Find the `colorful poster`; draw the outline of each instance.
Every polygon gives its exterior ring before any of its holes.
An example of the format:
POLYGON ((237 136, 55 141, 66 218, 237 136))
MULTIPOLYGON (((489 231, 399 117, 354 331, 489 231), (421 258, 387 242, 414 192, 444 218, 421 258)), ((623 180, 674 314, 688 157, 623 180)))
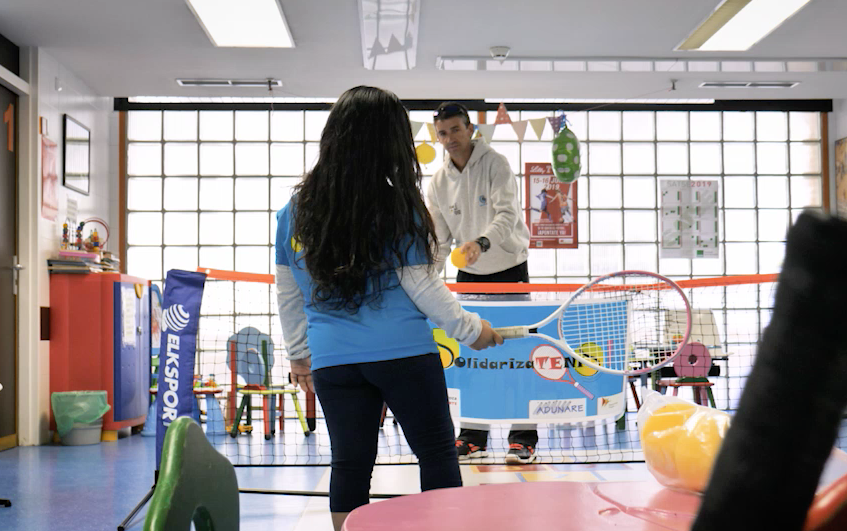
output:
POLYGON ((660 181, 661 203, 661 243, 660 254, 661 258, 719 258, 718 238, 719 218, 718 214, 720 193, 718 180, 667 180, 660 181))
MULTIPOLYGON (((625 412, 624 376, 600 372, 579 363, 554 344, 539 337, 506 341, 502 346, 477 352, 454 341, 440 339, 437 330, 435 336, 442 355, 452 414, 455 422, 490 423, 555 423, 615 420, 625 412)), ((464 308, 479 315, 496 326, 539 322, 559 307, 549 301, 475 301, 461 302, 464 308)), ((627 336, 620 329, 626 329, 627 318, 609 326, 579 329, 580 339, 566 338, 572 346, 596 356, 606 355, 619 356, 630 346, 619 338, 627 336), (617 330, 618 339, 614 339, 612 330, 617 330)), ((628 304, 625 300, 573 304, 565 313, 565 321, 589 322, 609 313, 609 305, 628 304)), ((554 321, 539 331, 552 337, 558 337, 558 322, 554 321)))
POLYGON ((835 176, 836 198, 835 213, 842 218, 847 219, 847 138, 843 138, 835 141, 835 176))
POLYGON ((564 183, 555 178, 551 163, 525 163, 525 191, 527 200, 526 223, 530 230, 530 248, 574 248, 578 247, 577 218, 577 182, 564 183))
POLYGON ((58 208, 58 179, 56 167, 57 165, 57 144, 45 136, 42 136, 41 168, 42 172, 42 202, 41 215, 46 219, 53 221, 57 220, 58 208))

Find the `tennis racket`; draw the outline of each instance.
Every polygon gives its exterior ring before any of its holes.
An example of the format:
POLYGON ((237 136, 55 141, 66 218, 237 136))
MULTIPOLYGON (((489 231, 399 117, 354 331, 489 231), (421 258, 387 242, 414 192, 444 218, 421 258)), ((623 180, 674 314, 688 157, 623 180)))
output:
POLYGON ((502 327, 493 329, 505 339, 516 339, 532 337, 542 338, 560 348, 568 355, 587 366, 606 373, 636 375, 652 372, 669 363, 677 356, 688 340, 691 329, 691 312, 689 302, 681 288, 671 280, 658 274, 641 271, 622 271, 599 277, 578 289, 555 311, 543 320, 531 325, 502 327), (539 331, 555 321, 558 338, 539 331), (602 347, 597 349, 571 348, 593 342, 602 347))
POLYGON ((533 368, 536 373, 543 378, 554 381, 560 381, 571 385, 592 401, 595 397, 595 395, 574 379, 566 365, 564 357, 560 351, 551 345, 544 344, 537 347, 531 353, 530 358, 533 364, 533 368))

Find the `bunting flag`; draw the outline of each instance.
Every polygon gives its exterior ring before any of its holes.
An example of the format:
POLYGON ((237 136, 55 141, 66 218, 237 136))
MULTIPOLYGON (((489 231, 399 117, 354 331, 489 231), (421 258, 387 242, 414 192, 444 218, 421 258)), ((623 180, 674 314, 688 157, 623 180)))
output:
POLYGON ((492 139, 495 128, 495 124, 478 124, 477 127, 479 129, 480 133, 483 137, 485 139, 486 143, 490 143, 492 139))
POLYGON ((411 127, 412 139, 416 138, 417 135, 423 125, 423 122, 421 122, 411 121, 411 127))
POLYGON ((554 131, 554 135, 558 135, 558 134, 562 127, 565 119, 565 115, 560 115, 553 117, 548 117, 547 119, 550 123, 554 131))
POLYGON ((522 121, 512 122, 512 127, 517 135, 519 143, 523 141, 526 131, 528 123, 525 119, 522 121))
POLYGON ((529 120, 529 122, 537 136, 540 141, 547 121, 545 118, 535 119, 529 120))
POLYGON ((372 59, 378 56, 386 53, 385 49, 381 44, 378 37, 374 41, 372 48, 371 46, 370 52, 368 58, 372 59))
POLYGON ((400 51, 404 51, 405 47, 402 45, 394 34, 392 34, 388 45, 386 49, 386 53, 394 53, 400 51))
POLYGON ((511 120, 507 112, 505 105, 501 102, 498 107, 496 118, 494 123, 495 125, 500 124, 510 124, 511 120))
POLYGON ((431 142, 435 143, 437 140, 437 136, 436 131, 433 124, 429 123, 426 123, 427 128, 430 136, 431 142))
MULTIPOLYGON (((564 114, 556 117, 542 118, 512 122, 510 120, 506 122, 495 122, 495 124, 482 124, 474 125, 475 130, 471 138, 477 138, 481 137, 485 138, 487 142, 490 142, 497 125, 507 124, 511 126, 517 135, 519 143, 525 139, 527 125, 531 126, 538 139, 541 140, 546 124, 549 121, 556 135, 564 127, 565 119, 564 114)), ((429 136, 429 140, 433 143, 437 142, 437 134, 432 123, 414 121, 410 120, 412 138, 416 139, 421 129, 426 125, 429 136)))

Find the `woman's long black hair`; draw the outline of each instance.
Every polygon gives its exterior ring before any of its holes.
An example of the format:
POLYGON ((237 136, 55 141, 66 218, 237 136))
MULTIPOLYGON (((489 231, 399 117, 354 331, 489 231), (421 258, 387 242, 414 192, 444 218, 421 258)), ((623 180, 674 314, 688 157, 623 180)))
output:
POLYGON ((386 270, 408 265, 407 253, 414 244, 429 265, 433 263, 436 240, 433 223, 420 193, 421 174, 406 110, 395 94, 378 88, 359 86, 346 91, 333 106, 322 134, 318 162, 297 187, 294 196, 294 235, 303 249, 302 259, 314 283, 313 300, 317 304, 333 310, 345 309, 354 314, 363 304, 378 305, 383 291, 398 287, 387 284, 386 270))

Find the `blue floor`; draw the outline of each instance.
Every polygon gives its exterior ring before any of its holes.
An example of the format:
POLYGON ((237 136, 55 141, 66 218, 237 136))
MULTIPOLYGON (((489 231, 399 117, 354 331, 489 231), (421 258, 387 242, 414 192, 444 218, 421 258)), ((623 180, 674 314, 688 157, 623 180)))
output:
MULTIPOLYGON (((155 439, 136 435, 113 442, 104 442, 96 445, 71 447, 57 446, 20 447, 0 452, 0 497, 11 498, 12 508, 0 508, 0 531, 99 531, 114 530, 148 491, 153 481, 155 439)), ((305 497, 254 495, 243 494, 240 498, 243 531, 266 530, 282 531, 294 529, 310 499, 305 497)), ((285 469, 286 485, 276 488, 311 490, 326 471, 325 467, 285 469)), ((255 488, 273 487, 266 469, 250 469, 236 468, 240 485, 255 488)), ((127 530, 140 530, 143 526, 143 512, 127 530)))
MULTIPOLYGON (((113 442, 71 447, 53 445, 14 448, 0 453, 0 498, 12 499, 12 508, 0 508, 0 531, 101 531, 114 530, 145 495, 153 483, 155 438, 136 435, 113 442)), ((465 485, 509 481, 525 481, 528 476, 538 476, 535 481, 553 480, 543 474, 558 471, 586 475, 578 481, 637 481, 649 476, 643 463, 616 464, 612 461, 641 460, 634 414, 628 413, 626 430, 617 431, 612 424, 594 429, 549 425, 540 430, 539 458, 529 474, 517 474, 513 467, 502 467, 507 426, 492 428, 489 449, 495 455, 462 467, 465 485), (553 464, 579 461, 598 464, 581 465, 553 464), (484 478, 486 470, 500 476, 484 478)), ((240 497, 241 531, 330 531, 327 498, 284 495, 265 495, 241 493, 240 497)), ((261 463, 274 456, 276 461, 291 464, 328 463, 328 443, 325 426, 319 421, 317 433, 307 438, 287 427, 285 435, 278 434, 269 442, 258 433, 229 441, 221 439, 219 449, 234 461, 261 463)), ((257 467, 236 467, 240 488, 298 491, 326 491, 328 487, 328 466, 257 467)), ((417 466, 381 466, 374 475, 374 492, 409 494, 417 490, 417 466)), ((410 456, 398 427, 389 422, 381 433, 380 462, 408 462, 410 456)), ((847 451, 847 423, 845 419, 840 428, 836 446, 847 451)), ((127 531, 142 529, 145 512, 141 511, 127 531)))

